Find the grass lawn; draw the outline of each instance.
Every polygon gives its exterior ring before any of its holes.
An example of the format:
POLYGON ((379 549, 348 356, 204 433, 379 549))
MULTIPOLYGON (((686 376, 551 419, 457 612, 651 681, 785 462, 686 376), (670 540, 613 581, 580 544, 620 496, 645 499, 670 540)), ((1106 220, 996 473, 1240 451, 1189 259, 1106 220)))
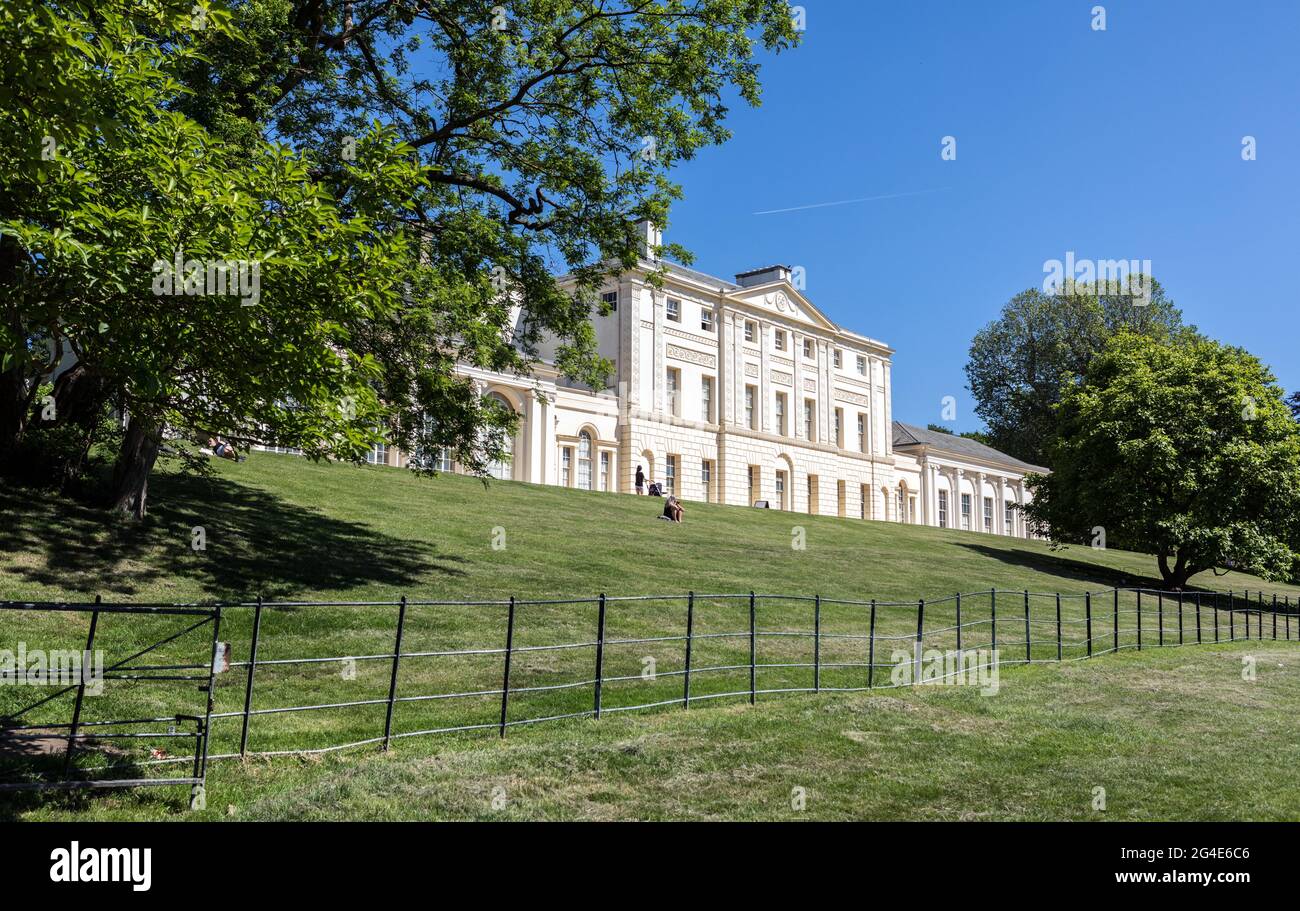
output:
MULTIPOLYGON (((0 814, 38 817, 331 818, 1092 818, 1092 787, 1108 788, 1108 818, 1298 818, 1300 801, 1284 773, 1298 758, 1287 732, 1300 700, 1295 643, 1238 643, 1114 654, 1094 661, 1004 669, 1000 696, 961 686, 763 698, 752 708, 735 700, 514 728, 504 744, 482 734, 402 738, 393 752, 212 763, 207 812, 187 813, 178 790, 0 801, 0 814), (1241 680, 1242 656, 1258 659, 1257 680, 1241 680), (789 791, 806 788, 807 810, 790 810, 789 791), (491 792, 504 787, 505 809, 491 809, 491 792)), ((909 526, 691 503, 681 526, 655 520, 660 500, 446 476, 430 481, 393 469, 313 464, 294 457, 255 454, 244 464, 220 463, 208 480, 161 472, 151 485, 152 517, 140 526, 123 526, 77 504, 0 485, 0 599, 165 602, 267 599, 354 601, 578 598, 583 602, 520 607, 512 685, 511 720, 587 710, 592 688, 543 689, 592 677, 592 649, 527 650, 594 638, 598 591, 612 596, 747 591, 824 597, 822 624, 823 645, 823 687, 861 687, 866 608, 828 599, 904 601, 991 589, 1065 594, 1066 658, 1082 656, 1082 592, 1117 586, 1159 586, 1152 557, 909 526), (196 525, 206 534, 206 550, 191 549, 196 525)), ((678 697, 681 641, 643 641, 683 634, 685 601, 680 599, 611 604, 606 638, 640 640, 606 650, 605 675, 629 678, 605 687, 606 709, 678 697), (650 658, 659 672, 650 683, 638 677, 650 658)), ((281 608, 264 614, 259 660, 379 655, 393 651, 394 607, 358 606, 281 608)), ((256 708, 379 699, 387 695, 391 662, 358 660, 350 677, 334 662, 258 667, 256 708)), ((253 751, 329 746, 382 733, 384 705, 257 717, 250 730, 253 751)), ((411 606, 402 651, 498 650, 504 643, 504 606, 411 606)), ((405 659, 398 680, 401 695, 489 690, 501 686, 500 654, 405 659)), ((109 681, 107 695, 87 700, 86 719, 198 713, 203 698, 195 683, 109 681)), ((811 603, 761 601, 762 662, 792 666, 809 660, 811 603)), ((0 613, 0 648, 81 648, 86 616, 0 613)), ((393 720, 396 734, 496 720, 498 696, 401 703, 393 720)), ((111 661, 183 628, 180 617, 145 620, 104 615, 97 639, 111 661)), ((695 609, 696 635, 748 629, 747 602, 700 598, 695 609)), ((698 639, 694 667, 747 663, 748 639, 698 639)), ((999 642, 1022 658, 1025 645, 1021 604, 999 595, 999 642)), ((1033 596, 1033 658, 1056 657, 1051 600, 1033 596)), ((1298 592, 1237 574, 1206 576, 1192 585, 1295 598, 1298 592)), ((151 661, 203 661, 211 633, 200 629, 151 654, 151 661)), ((250 651, 251 610, 226 611, 221 632, 237 662, 250 651)), ((927 608, 927 648, 952 648, 952 601, 927 608)), ((746 688, 748 670, 698 674, 691 691, 699 697, 746 688)), ((878 635, 903 639, 915 632, 915 610, 902 606, 880 610, 878 635)), ((216 712, 242 708, 245 675, 239 669, 217 677, 216 712)), ((807 687, 807 667, 764 668, 759 688, 807 687)), ((238 719, 214 720, 212 753, 238 747, 238 719)), ((0 688, 0 714, 45 694, 26 686, 0 688)), ((67 720, 70 700, 61 698, 24 717, 35 723, 67 720)), ((1135 604, 1121 603, 1121 645, 1136 640, 1135 604)), ((993 619, 986 596, 966 599, 964 619, 993 619)), ((1098 602, 1095 636, 1109 637, 1112 603, 1098 602)), ((1143 641, 1156 641, 1155 605, 1146 602, 1143 641)), ((1176 641, 1173 606, 1165 606, 1164 635, 1176 641)), ((111 754, 89 750, 79 763, 91 767, 111 754)))

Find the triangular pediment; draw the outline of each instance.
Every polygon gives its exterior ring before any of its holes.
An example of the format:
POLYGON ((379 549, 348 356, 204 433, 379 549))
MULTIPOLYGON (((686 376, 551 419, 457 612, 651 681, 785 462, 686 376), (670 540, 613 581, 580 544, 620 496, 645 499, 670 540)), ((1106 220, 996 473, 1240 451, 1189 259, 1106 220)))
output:
POLYGON ((789 281, 782 279, 760 285, 740 288, 728 293, 728 300, 761 312, 766 311, 772 315, 794 322, 800 322, 829 331, 839 331, 840 327, 824 315, 789 281))

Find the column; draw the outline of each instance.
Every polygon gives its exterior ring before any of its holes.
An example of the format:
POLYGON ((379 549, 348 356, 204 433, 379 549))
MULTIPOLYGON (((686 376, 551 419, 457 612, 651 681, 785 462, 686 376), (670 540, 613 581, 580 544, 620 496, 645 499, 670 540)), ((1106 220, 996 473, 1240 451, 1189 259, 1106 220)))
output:
POLYGON ((795 331, 790 329, 791 346, 790 350, 792 363, 792 384, 793 392, 790 406, 793 413, 792 435, 797 441, 805 438, 803 402, 805 397, 802 380, 802 364, 803 356, 802 352, 803 336, 795 331))
POLYGON ((647 292, 651 295, 653 327, 652 331, 653 371, 652 380, 653 400, 653 411, 662 415, 666 408, 666 377, 665 373, 666 363, 663 328, 665 319, 664 314, 665 305, 663 296, 651 287, 647 292))
POLYGON ((772 410, 773 412, 772 392, 770 377, 769 337, 771 326, 765 321, 760 321, 758 327, 758 339, 760 347, 760 360, 758 388, 761 405, 760 428, 767 433, 772 433, 773 429, 772 410))
POLYGON ((963 528, 962 521, 962 513, 961 504, 962 490, 961 488, 964 477, 964 470, 957 467, 954 471, 954 492, 952 496, 953 524, 953 528, 961 530, 963 528))

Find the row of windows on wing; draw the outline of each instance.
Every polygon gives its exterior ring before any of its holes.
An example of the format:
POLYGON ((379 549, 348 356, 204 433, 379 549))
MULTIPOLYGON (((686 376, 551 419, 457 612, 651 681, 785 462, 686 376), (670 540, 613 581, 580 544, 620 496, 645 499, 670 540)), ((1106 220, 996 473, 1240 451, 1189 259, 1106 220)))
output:
MULTIPOLYGON (((938 524, 940 528, 949 528, 949 492, 945 490, 938 490, 938 524)), ((963 492, 960 496, 961 508, 961 530, 971 531, 972 509, 972 495, 963 492)), ((993 497, 983 497, 983 521, 984 531, 989 533, 993 532, 994 502, 993 497)), ((1003 533, 1007 535, 1015 535, 1015 523, 1014 504, 1007 501, 1004 505, 1004 526, 1003 533)))
MULTIPOLYGON (((680 299, 669 297, 666 301, 666 318, 670 321, 681 323, 682 303, 680 299)), ((715 317, 713 311, 703 307, 700 310, 700 323, 702 331, 713 333, 715 325, 715 317)), ((753 320, 744 320, 744 341, 755 344, 757 336, 757 322, 753 320)), ((776 351, 787 351, 787 332, 782 329, 775 329, 773 343, 776 351)), ((803 342, 803 356, 805 360, 816 362, 816 346, 813 339, 805 338, 803 342)), ((616 312, 618 303, 618 291, 602 293, 602 300, 611 313, 616 312)), ((867 376, 868 362, 866 355, 856 355, 856 370, 862 376, 867 376)), ((832 348, 832 364, 837 369, 843 369, 843 351, 839 348, 832 348)))

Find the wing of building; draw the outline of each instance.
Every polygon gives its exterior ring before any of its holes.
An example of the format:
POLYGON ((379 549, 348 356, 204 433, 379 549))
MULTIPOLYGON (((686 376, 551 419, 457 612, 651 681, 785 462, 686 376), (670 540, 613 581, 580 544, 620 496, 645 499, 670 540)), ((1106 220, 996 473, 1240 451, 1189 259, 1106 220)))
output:
MULTIPOLYGON (((466 368, 485 394, 499 397, 520 415, 519 429, 507 458, 492 467, 496 478, 632 494, 636 470, 683 499, 742 505, 765 501, 774 509, 1030 536, 1017 505, 1029 502, 1026 474, 1045 471, 971 440, 892 421, 890 346, 832 323, 795 285, 789 267, 775 266, 739 274, 730 282, 676 264, 646 259, 604 291, 612 313, 594 318, 601 354, 615 363, 615 385, 602 391, 574 387, 543 359, 531 380, 466 368), (658 268, 667 271, 660 289, 650 285, 645 276, 658 268)), ((403 465, 403 454, 379 450, 373 460, 403 465)), ((653 228, 643 225, 648 250, 660 242, 653 228)))

